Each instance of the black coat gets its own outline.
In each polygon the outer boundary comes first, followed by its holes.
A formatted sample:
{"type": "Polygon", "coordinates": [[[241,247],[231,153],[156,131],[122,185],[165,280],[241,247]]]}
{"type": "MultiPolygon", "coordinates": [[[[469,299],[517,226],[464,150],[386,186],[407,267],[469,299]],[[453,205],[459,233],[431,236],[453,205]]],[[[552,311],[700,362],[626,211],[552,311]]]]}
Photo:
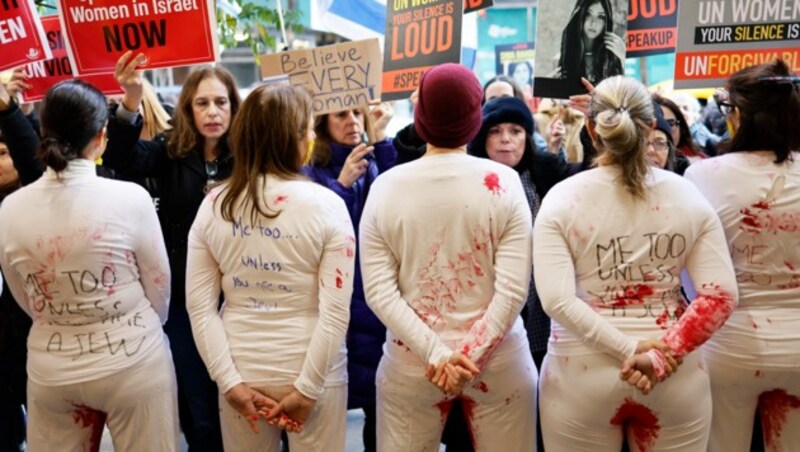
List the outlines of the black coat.
{"type": "MultiPolygon", "coordinates": [[[[114,169],[118,176],[129,180],[142,179],[155,179],[158,213],[171,266],[172,292],[169,315],[170,328],[190,328],[188,314],[185,307],[185,281],[188,233],[206,193],[206,188],[212,179],[206,172],[205,160],[200,151],[189,153],[185,158],[171,159],[167,152],[167,136],[162,134],[149,141],[139,139],[142,127],[142,120],[140,115],[134,124],[116,117],[116,107],[112,107],[108,127],[108,143],[103,159],[105,165],[114,169]]],[[[232,157],[226,145],[222,147],[218,161],[218,172],[213,180],[223,180],[230,176],[232,168],[232,157]]]]}

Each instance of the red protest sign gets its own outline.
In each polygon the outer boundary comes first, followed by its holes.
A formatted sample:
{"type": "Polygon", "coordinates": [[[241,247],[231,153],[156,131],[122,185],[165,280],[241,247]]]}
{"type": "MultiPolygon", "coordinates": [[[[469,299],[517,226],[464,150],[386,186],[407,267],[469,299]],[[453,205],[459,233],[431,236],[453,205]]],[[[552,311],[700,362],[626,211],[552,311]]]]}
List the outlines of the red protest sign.
{"type": "Polygon", "coordinates": [[[66,40],[67,49],[77,75],[90,75],[112,73],[119,56],[128,50],[144,53],[147,59],[142,66],[149,69],[197,64],[217,61],[217,48],[215,8],[211,0],[91,0],[58,0],[59,15],[66,40]]]}
{"type": "Polygon", "coordinates": [[[0,71],[35,61],[46,59],[51,57],[49,50],[45,43],[45,38],[39,17],[36,12],[33,0],[0,0],[0,71]]]}
{"type": "MultiPolygon", "coordinates": [[[[24,73],[28,77],[26,81],[32,87],[24,91],[22,99],[26,102],[33,102],[43,99],[48,89],[61,81],[74,78],[66,48],[59,20],[57,15],[43,17],[41,20],[48,45],[53,57],[47,60],[27,64],[24,68],[24,73]]],[[[105,94],[111,95],[124,94],[123,90],[112,74],[85,76],[76,77],[93,85],[105,94]]]]}

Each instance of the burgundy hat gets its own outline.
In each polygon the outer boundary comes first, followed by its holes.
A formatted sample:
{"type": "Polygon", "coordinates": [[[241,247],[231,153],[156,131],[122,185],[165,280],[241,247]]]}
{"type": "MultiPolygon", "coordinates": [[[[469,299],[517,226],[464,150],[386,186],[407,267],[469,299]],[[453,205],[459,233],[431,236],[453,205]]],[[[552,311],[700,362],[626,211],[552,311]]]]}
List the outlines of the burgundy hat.
{"type": "Polygon", "coordinates": [[[455,148],[471,142],[480,130],[482,118],[481,102],[483,95],[483,90],[476,76],[469,69],[457,64],[449,63],[433,67],[424,74],[420,82],[418,100],[414,114],[414,126],[417,134],[429,144],[443,148],[455,148]]]}

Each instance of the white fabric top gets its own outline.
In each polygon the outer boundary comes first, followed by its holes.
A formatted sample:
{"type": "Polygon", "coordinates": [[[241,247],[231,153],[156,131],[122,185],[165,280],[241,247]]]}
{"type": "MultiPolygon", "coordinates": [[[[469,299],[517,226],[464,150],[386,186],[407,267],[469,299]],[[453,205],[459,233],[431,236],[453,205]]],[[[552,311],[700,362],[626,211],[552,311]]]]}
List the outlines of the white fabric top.
{"type": "Polygon", "coordinates": [[[778,165],[774,164],[775,156],[770,152],[738,152],[724,155],[693,164],[685,175],[696,185],[714,207],[723,225],[736,272],[741,302],[735,314],[722,330],[707,346],[710,350],[737,358],[731,362],[750,367],[800,367],[800,152],[793,153],[794,160],[778,165]]]}
{"type": "Polygon", "coordinates": [[[161,325],[166,321],[170,294],[170,270],[160,226],[150,197],[144,189],[135,184],[96,177],[94,161],[78,159],[68,163],[67,168],[59,174],[50,169],[37,181],[7,196],[0,210],[0,262],[13,296],[34,321],[28,340],[28,377],[37,384],[51,386],[97,380],[132,367],[162,347],[165,338],[161,325]]]}
{"type": "Polygon", "coordinates": [[[534,269],[537,289],[544,309],[552,318],[552,330],[548,352],[555,355],[577,355],[604,352],[620,360],[633,356],[638,340],[659,338],[666,332],[664,339],[678,355],[683,356],[704,342],[729,316],[736,299],[736,284],[721,225],[712,208],[690,183],[667,171],[653,169],[645,181],[648,187],[646,200],[635,200],[617,180],[621,171],[615,167],[605,166],[578,174],[556,185],[545,198],[534,225],[534,269]],[[685,267],[694,279],[696,289],[700,295],[685,312],[680,295],[680,273],[685,267]]]}
{"type": "Polygon", "coordinates": [[[343,385],[347,382],[345,337],[348,324],[354,265],[355,242],[354,231],[344,202],[332,191],[307,180],[284,180],[268,175],[263,193],[270,207],[281,212],[275,219],[259,216],[255,224],[251,224],[249,208],[236,210],[242,214],[235,223],[226,222],[220,214],[221,198],[215,202],[223,188],[214,189],[202,203],[190,233],[186,281],[187,303],[194,337],[200,354],[222,393],[242,382],[254,385],[273,386],[291,385],[308,397],[317,399],[325,386],[343,385]],[[225,295],[225,303],[221,313],[217,311],[221,290],[225,295]]]}
{"type": "Polygon", "coordinates": [[[480,367],[486,365],[490,355],[496,361],[518,357],[517,351],[529,347],[519,315],[525,302],[530,278],[530,247],[531,215],[519,177],[513,169],[491,161],[462,154],[443,154],[424,157],[386,172],[374,184],[364,210],[360,227],[361,262],[365,292],[369,305],[388,329],[384,352],[387,357],[417,367],[446,361],[455,350],[463,353],[480,367]]]}

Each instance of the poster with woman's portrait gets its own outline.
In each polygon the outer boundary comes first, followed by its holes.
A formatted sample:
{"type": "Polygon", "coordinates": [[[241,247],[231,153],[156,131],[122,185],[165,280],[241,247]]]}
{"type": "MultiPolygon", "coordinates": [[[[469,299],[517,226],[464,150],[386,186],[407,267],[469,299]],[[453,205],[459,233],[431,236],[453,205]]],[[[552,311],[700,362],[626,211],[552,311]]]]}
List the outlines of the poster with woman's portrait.
{"type": "Polygon", "coordinates": [[[581,78],[585,78],[595,85],[607,77],[624,74],[626,43],[628,0],[540,0],[537,15],[537,52],[535,64],[534,93],[539,97],[567,98],[571,95],[585,93],[586,89],[581,82],[581,78]]]}
{"type": "Polygon", "coordinates": [[[512,79],[528,97],[532,96],[532,87],[534,71],[534,61],[535,51],[533,42],[524,42],[513,44],[504,44],[495,46],[496,62],[496,75],[505,75],[512,79]]]}

